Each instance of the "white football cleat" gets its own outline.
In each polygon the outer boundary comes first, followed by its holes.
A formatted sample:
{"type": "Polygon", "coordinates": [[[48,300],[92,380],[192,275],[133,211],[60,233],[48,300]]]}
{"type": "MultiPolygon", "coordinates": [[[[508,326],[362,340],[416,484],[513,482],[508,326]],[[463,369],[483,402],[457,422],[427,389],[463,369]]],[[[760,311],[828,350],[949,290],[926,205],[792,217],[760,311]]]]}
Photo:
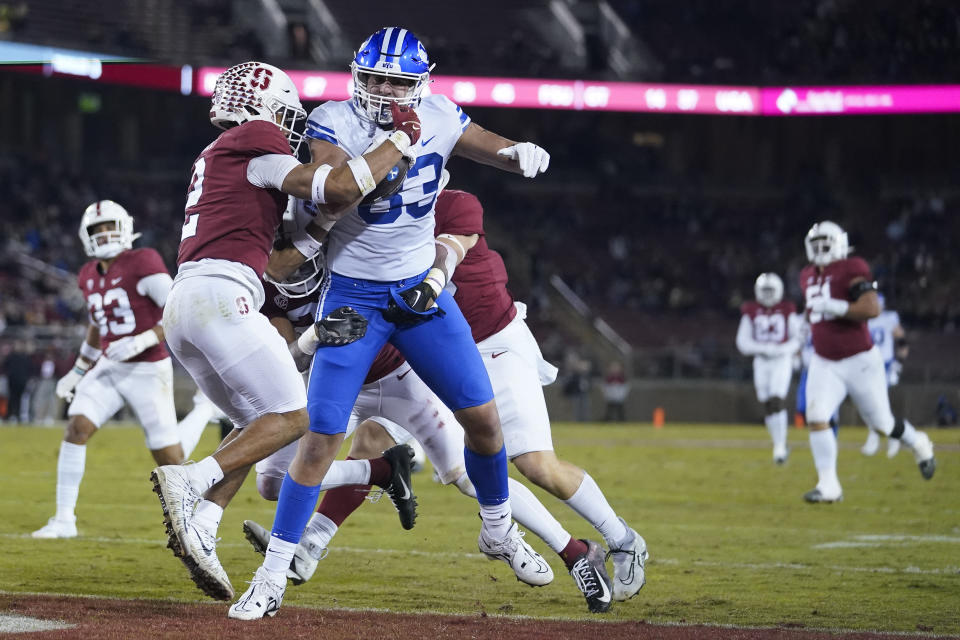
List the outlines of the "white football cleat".
{"type": "Polygon", "coordinates": [[[913,448],[914,456],[923,477],[928,480],[933,477],[936,467],[936,463],[934,457],[933,444],[928,435],[924,432],[917,430],[913,448]]]}
{"type": "Polygon", "coordinates": [[[511,525],[505,538],[499,541],[488,539],[483,528],[478,539],[478,548],[492,560],[500,559],[509,565],[514,572],[518,580],[532,586],[543,586],[552,582],[554,575],[552,569],[542,556],[530,547],[523,539],[523,534],[514,521],[511,525]]]}
{"type": "Polygon", "coordinates": [[[273,582],[268,572],[261,565],[256,571],[248,589],[230,608],[227,617],[242,620],[253,620],[276,615],[282,603],[286,585],[273,582]]]}
{"type": "MultiPolygon", "coordinates": [[[[328,555],[328,549],[319,545],[309,533],[305,533],[297,546],[293,557],[286,573],[286,577],[290,579],[294,585],[300,585],[311,579],[317,569],[318,563],[328,555]]],[[[265,555],[269,542],[271,533],[254,521],[245,520],[243,524],[243,530],[247,539],[258,553],[265,555]]]]}
{"type": "Polygon", "coordinates": [[[60,520],[52,516],[44,527],[32,532],[31,537],[37,539],[48,539],[71,538],[77,537],[78,534],[75,522],[75,518],[71,521],[60,520]]]}
{"type": "Polygon", "coordinates": [[[878,433],[868,427],[868,435],[867,439],[861,448],[861,454],[868,456],[872,456],[876,454],[879,446],[880,438],[878,433]]]}
{"type": "Polygon", "coordinates": [[[216,540],[215,535],[192,523],[195,507],[203,497],[193,486],[184,467],[180,465],[166,465],[154,469],[150,476],[165,516],[164,522],[168,536],[168,546],[187,568],[193,581],[206,594],[218,600],[231,600],[235,594],[229,579],[216,554],[216,540]]]}
{"type": "Polygon", "coordinates": [[[645,584],[645,563],[649,555],[644,538],[626,524],[623,519],[619,518],[632,537],[619,548],[612,548],[608,551],[607,556],[612,556],[614,568],[613,591],[613,599],[617,601],[625,601],[635,596],[645,584]]]}
{"type": "Polygon", "coordinates": [[[773,452],[773,459],[776,465],[781,465],[785,464],[789,456],[789,448],[785,446],[774,447],[773,452]]]}

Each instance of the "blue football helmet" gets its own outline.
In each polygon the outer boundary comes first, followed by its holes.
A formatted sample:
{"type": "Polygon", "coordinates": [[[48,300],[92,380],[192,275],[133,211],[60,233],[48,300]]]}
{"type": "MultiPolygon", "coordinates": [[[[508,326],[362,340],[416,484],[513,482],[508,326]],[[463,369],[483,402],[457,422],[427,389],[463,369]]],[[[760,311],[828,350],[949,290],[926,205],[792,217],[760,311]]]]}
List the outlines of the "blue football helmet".
{"type": "Polygon", "coordinates": [[[392,101],[404,106],[415,107],[419,105],[423,91],[429,83],[429,75],[432,68],[422,42],[411,31],[397,27],[385,27],[374,33],[360,47],[351,64],[353,80],[353,101],[357,109],[379,125],[387,125],[393,122],[389,107],[392,101]],[[387,77],[393,86],[406,86],[406,94],[401,97],[389,97],[372,94],[368,90],[369,76],[387,77]]]}

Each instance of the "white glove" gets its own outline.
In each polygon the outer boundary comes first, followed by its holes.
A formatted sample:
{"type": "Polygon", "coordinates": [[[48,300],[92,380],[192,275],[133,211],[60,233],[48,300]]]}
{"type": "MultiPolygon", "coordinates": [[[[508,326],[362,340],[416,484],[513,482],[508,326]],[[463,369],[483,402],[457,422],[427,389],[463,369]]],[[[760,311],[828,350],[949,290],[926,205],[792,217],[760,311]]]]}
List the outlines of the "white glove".
{"type": "Polygon", "coordinates": [[[841,317],[845,316],[849,308],[849,302],[824,296],[812,299],[806,307],[811,313],[824,314],[834,317],[841,317]]]}
{"type": "Polygon", "coordinates": [[[56,395],[68,402],[72,401],[74,395],[73,391],[89,367],[89,365],[78,358],[77,362],[73,368],[66,374],[58,380],[55,389],[56,395]]]}
{"type": "Polygon", "coordinates": [[[500,149],[497,154],[517,161],[523,175],[528,178],[536,177],[540,173],[545,173],[549,165],[550,155],[546,150],[530,142],[522,142],[510,147],[500,149]]]}
{"type": "Polygon", "coordinates": [[[140,334],[123,338],[109,344],[105,350],[105,355],[110,359],[117,362],[127,360],[138,355],[147,349],[158,344],[159,342],[156,332],[151,329],[140,334]]]}

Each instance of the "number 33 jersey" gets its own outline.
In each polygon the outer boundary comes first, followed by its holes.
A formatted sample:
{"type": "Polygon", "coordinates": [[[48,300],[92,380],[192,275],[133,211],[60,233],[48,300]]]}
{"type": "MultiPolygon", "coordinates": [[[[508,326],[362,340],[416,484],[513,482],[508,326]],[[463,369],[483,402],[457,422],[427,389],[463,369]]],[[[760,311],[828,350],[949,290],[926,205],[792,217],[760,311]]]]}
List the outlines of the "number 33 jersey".
{"type": "MultiPolygon", "coordinates": [[[[865,321],[856,321],[845,318],[835,318],[833,315],[807,312],[807,316],[812,330],[812,337],[814,349],[817,355],[830,360],[841,360],[872,348],[873,343],[865,321]]],[[[815,265],[807,265],[800,273],[799,280],[808,307],[813,300],[819,297],[829,297],[849,302],[849,291],[852,280],[858,278],[873,280],[868,264],[859,256],[836,261],[826,265],[820,272],[815,265]]]]}
{"type": "MultiPolygon", "coordinates": [[[[125,251],[119,254],[104,274],[99,273],[98,260],[92,260],[83,265],[78,274],[78,284],[86,301],[91,324],[98,326],[100,337],[100,348],[105,349],[110,343],[127,336],[136,335],[154,327],[162,318],[163,309],[138,286],[142,279],[155,274],[169,274],[160,255],[153,248],[140,248],[125,251]]],[[[126,362],[152,362],[170,357],[162,341],[126,362]]]]}
{"type": "MultiPolygon", "coordinates": [[[[344,276],[379,281],[394,281],[414,276],[428,269],[434,261],[434,210],[442,169],[462,134],[470,124],[470,119],[460,108],[443,95],[433,95],[424,98],[416,110],[421,123],[421,137],[416,146],[417,161],[409,168],[399,193],[368,205],[361,205],[341,219],[331,230],[328,243],[327,260],[331,271],[344,276]]],[[[377,129],[358,114],[350,101],[330,101],[313,110],[308,119],[305,136],[337,145],[352,158],[361,156],[373,142],[377,129]]]]}

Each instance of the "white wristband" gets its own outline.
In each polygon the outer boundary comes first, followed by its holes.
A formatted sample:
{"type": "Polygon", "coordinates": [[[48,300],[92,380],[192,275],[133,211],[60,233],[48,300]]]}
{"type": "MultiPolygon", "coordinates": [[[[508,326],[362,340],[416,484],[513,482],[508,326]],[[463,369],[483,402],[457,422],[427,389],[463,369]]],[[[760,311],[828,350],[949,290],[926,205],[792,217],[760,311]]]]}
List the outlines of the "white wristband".
{"type": "Polygon", "coordinates": [[[300,336],[297,341],[297,344],[302,353],[306,355],[313,355],[317,350],[319,343],[315,328],[311,324],[300,336]]]}
{"type": "Polygon", "coordinates": [[[91,366],[91,364],[82,359],[79,355],[74,364],[74,369],[78,374],[83,375],[91,366]]]}
{"type": "Polygon", "coordinates": [[[428,272],[424,279],[425,282],[429,285],[434,292],[435,298],[438,297],[445,287],[446,282],[446,278],[443,273],[439,268],[433,267],[428,272]]]}
{"type": "Polygon", "coordinates": [[[81,345],[79,353],[83,357],[92,362],[93,362],[100,358],[102,354],[102,350],[95,348],[85,341],[81,345]]]}
{"type": "Polygon", "coordinates": [[[325,197],[325,182],[332,168],[330,165],[323,164],[314,171],[311,188],[312,194],[312,199],[314,203],[323,204],[326,202],[325,197]]]}
{"type": "Polygon", "coordinates": [[[353,175],[362,196],[366,196],[376,188],[376,182],[373,177],[368,164],[363,156],[349,160],[347,164],[353,175]]]}
{"type": "Polygon", "coordinates": [[[315,257],[321,250],[323,244],[305,230],[299,230],[291,238],[293,246],[308,259],[315,257]]]}
{"type": "Polygon", "coordinates": [[[404,131],[396,130],[389,134],[387,138],[397,149],[403,156],[409,156],[411,143],[410,138],[404,131]]]}

